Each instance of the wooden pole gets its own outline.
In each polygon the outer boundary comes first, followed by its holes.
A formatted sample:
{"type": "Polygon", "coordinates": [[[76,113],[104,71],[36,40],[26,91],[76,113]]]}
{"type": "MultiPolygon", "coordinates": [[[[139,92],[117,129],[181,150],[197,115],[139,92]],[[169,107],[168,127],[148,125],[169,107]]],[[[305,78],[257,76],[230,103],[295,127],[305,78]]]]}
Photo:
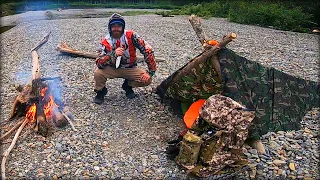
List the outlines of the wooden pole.
{"type": "Polygon", "coordinates": [[[204,32],[201,27],[201,21],[197,16],[193,15],[192,14],[189,18],[189,22],[190,22],[197,36],[199,41],[200,41],[201,45],[203,45],[208,38],[204,32]]]}

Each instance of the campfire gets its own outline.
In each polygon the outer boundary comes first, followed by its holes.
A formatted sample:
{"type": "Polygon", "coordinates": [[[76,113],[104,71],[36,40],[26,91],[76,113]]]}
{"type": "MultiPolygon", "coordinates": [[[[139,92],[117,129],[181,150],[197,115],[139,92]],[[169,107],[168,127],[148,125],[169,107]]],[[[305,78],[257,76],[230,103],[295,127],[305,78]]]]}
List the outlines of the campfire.
{"type": "Polygon", "coordinates": [[[9,119],[0,124],[11,122],[15,119],[20,119],[12,128],[0,137],[0,141],[1,141],[15,130],[18,129],[8,149],[4,152],[1,165],[2,179],[5,179],[5,167],[6,159],[14,146],[23,128],[28,124],[32,125],[35,132],[45,137],[51,134],[55,126],[60,128],[64,127],[69,123],[74,131],[76,130],[72,122],[73,117],[69,110],[62,101],[57,85],[61,79],[60,77],[53,77],[45,78],[41,77],[39,58],[37,51],[43,44],[47,42],[50,35],[50,33],[48,33],[41,42],[36,45],[31,51],[32,55],[32,78],[25,86],[19,85],[16,88],[19,93],[14,102],[11,110],[9,119]]]}
{"type": "MultiPolygon", "coordinates": [[[[17,89],[20,93],[17,97],[12,108],[11,113],[10,119],[17,117],[22,117],[26,118],[29,124],[34,124],[34,130],[43,136],[47,136],[49,132],[50,126],[53,124],[59,127],[63,127],[67,125],[68,121],[72,116],[67,107],[65,107],[61,100],[59,93],[55,93],[56,89],[53,84],[58,84],[57,80],[60,80],[60,78],[49,78],[54,82],[48,83],[40,82],[40,87],[32,87],[32,85],[26,85],[24,88],[18,85],[17,89]],[[40,95],[36,95],[38,90],[40,95]]],[[[33,86],[35,86],[36,82],[32,82],[33,86]]],[[[74,128],[73,124],[71,128],[74,128]]]]}

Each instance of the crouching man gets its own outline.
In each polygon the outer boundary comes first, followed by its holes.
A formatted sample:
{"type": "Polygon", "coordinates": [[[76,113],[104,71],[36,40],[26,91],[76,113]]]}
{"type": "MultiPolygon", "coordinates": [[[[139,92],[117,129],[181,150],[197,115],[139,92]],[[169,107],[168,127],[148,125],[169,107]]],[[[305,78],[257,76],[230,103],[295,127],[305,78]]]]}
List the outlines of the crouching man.
{"type": "Polygon", "coordinates": [[[152,81],[152,77],[155,73],[156,69],[156,64],[152,47],[142,38],[132,30],[125,30],[125,19],[119,14],[115,13],[109,18],[108,29],[109,33],[101,42],[101,53],[96,60],[97,67],[94,73],[95,86],[93,90],[97,93],[94,99],[94,103],[101,104],[104,102],[104,98],[108,91],[105,86],[107,79],[120,78],[124,78],[124,83],[122,84],[122,88],[125,92],[127,98],[131,99],[135,97],[135,94],[133,90],[134,87],[139,87],[148,86],[152,81]],[[137,67],[136,56],[136,48],[143,54],[148,67],[148,72],[137,67]]]}

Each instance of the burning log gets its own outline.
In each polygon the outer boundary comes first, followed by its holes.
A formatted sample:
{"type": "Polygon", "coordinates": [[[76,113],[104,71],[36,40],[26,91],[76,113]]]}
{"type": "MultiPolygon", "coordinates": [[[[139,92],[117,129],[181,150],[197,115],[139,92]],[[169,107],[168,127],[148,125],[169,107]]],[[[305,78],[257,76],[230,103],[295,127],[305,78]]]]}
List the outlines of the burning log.
{"type": "MultiPolygon", "coordinates": [[[[56,50],[60,52],[65,54],[77,56],[89,58],[94,59],[95,59],[100,55],[97,53],[93,53],[80,51],[72,48],[67,45],[68,44],[64,42],[59,44],[58,43],[56,50]]],[[[155,60],[157,62],[164,62],[165,60],[164,58],[156,57],[155,60]]],[[[142,62],[144,61],[144,57],[140,56],[137,56],[137,62],[142,62]]]]}
{"type": "Polygon", "coordinates": [[[53,121],[57,127],[61,128],[66,126],[68,122],[65,117],[64,117],[60,111],[57,107],[55,107],[52,109],[53,115],[53,121]]]}

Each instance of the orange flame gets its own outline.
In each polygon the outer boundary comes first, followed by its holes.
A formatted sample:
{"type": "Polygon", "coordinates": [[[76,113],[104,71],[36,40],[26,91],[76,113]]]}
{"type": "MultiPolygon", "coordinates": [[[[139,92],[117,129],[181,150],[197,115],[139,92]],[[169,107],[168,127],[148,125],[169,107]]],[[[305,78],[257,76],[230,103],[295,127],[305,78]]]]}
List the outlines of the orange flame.
{"type": "MultiPolygon", "coordinates": [[[[52,117],[52,111],[53,107],[58,107],[58,106],[54,101],[54,99],[52,95],[49,96],[49,101],[44,105],[43,110],[45,115],[47,119],[51,117],[52,117]]],[[[26,114],[26,117],[29,119],[31,123],[34,123],[36,120],[36,105],[35,103],[31,106],[30,106],[26,114]]],[[[44,96],[47,89],[47,87],[46,87],[41,90],[42,101],[44,98],[44,96]]]]}

